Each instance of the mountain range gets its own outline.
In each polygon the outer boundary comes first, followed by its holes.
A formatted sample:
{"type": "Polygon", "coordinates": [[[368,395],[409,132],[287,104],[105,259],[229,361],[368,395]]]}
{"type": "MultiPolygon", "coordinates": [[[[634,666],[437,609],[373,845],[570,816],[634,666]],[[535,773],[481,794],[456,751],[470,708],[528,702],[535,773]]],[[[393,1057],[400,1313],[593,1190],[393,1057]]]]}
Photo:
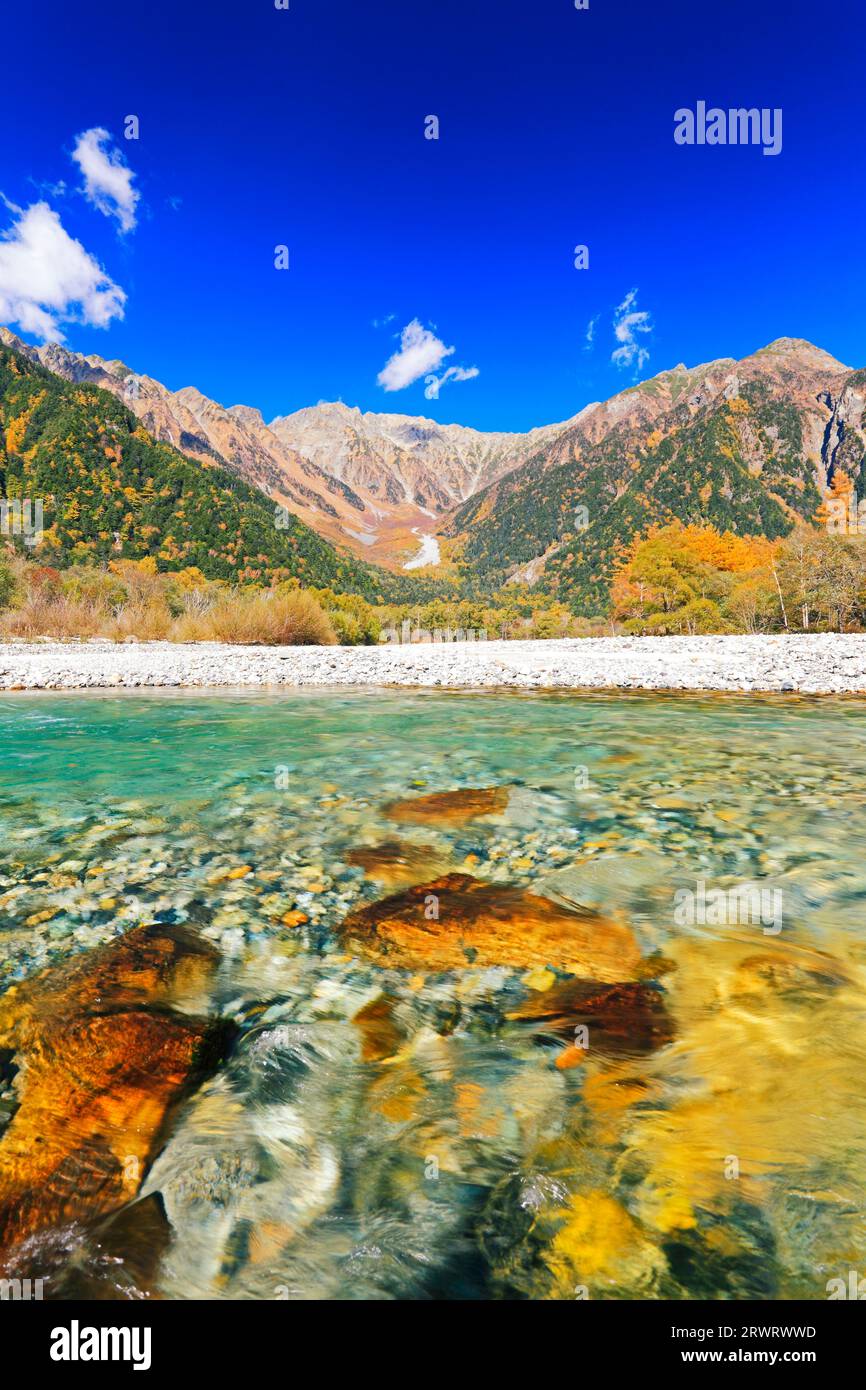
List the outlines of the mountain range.
{"type": "Polygon", "coordinates": [[[205,466],[217,464],[263,492],[325,538],[372,563],[399,570],[420,550],[420,536],[433,533],[437,519],[526,459],[563,426],[553,426],[524,434],[488,433],[411,416],[363,413],[340,402],[320,404],[266,423],[258,409],[245,405],[222,406],[191,386],[173,392],[150,376],[135,372],[120,361],[80,355],[56,344],[27,346],[6,328],[0,328],[0,341],[68,382],[93,385],[116,396],[158,442],[167,443],[205,466]]]}
{"type": "Polygon", "coordinates": [[[782,338],[741,361],[722,359],[690,369],[680,365],[584,412],[528,460],[451,512],[444,526],[464,567],[484,586],[519,577],[587,611],[602,609],[615,560],[632,538],[653,524],[676,520],[714,524],[718,529],[773,538],[788,533],[798,521],[812,521],[838,469],[853,481],[858,497],[866,493],[866,370],[854,371],[804,340],[782,338]]]}
{"type": "MultiPolygon", "coordinates": [[[[161,570],[197,569],[208,578],[265,584],[293,578],[305,585],[363,595],[372,600],[406,600],[430,596],[429,583],[367,564],[329,542],[288,510],[279,512],[267,494],[230,470],[213,453],[189,454],[153,436],[117,395],[87,379],[67,380],[43,366],[36,351],[11,346],[7,335],[0,343],[0,496],[40,502],[42,510],[41,536],[35,557],[50,568],[82,565],[91,567],[79,582],[91,583],[93,566],[120,559],[154,559],[161,570]]],[[[8,531],[14,535],[14,513],[8,531]]]]}
{"type": "Polygon", "coordinates": [[[557,594],[580,612],[602,609],[614,560],[634,535],[656,521],[705,521],[746,534],[783,535],[799,520],[812,520],[838,468],[846,471],[861,496],[866,490],[866,372],[854,370],[802,339],[781,338],[741,361],[725,358],[691,368],[681,365],[587,407],[568,420],[519,434],[482,431],[399,414],[364,412],[339,402],[323,402],[267,422],[254,406],[222,406],[191,386],[175,391],[121,363],[78,354],[55,344],[33,347],[0,328],[0,341],[9,351],[72,385],[110,392],[158,445],[167,446],[197,470],[216,470],[250,489],[259,509],[278,504],[290,514],[296,539],[309,533],[327,545],[315,563],[360,592],[407,593],[409,575],[480,594],[515,579],[557,594]]]}

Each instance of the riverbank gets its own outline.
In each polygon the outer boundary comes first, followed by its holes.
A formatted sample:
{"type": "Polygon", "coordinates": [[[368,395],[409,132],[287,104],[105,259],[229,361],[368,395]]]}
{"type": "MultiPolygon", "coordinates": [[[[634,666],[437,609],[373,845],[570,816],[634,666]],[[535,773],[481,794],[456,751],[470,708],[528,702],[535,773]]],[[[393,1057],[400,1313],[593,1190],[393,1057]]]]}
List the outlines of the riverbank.
{"type": "Polygon", "coordinates": [[[0,645],[0,690],[164,687],[393,686],[448,688],[586,688],[827,693],[866,693],[866,635],[822,634],[791,636],[623,637],[538,641],[500,641],[368,647],[262,647],[154,642],[8,643],[0,645]]]}

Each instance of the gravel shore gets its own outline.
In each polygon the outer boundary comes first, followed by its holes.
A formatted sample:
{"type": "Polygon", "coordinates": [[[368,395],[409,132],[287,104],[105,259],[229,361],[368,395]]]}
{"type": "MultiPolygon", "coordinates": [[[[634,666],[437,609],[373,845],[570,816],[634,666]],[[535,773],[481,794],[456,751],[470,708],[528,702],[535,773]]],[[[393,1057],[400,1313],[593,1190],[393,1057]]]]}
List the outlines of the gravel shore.
{"type": "Polygon", "coordinates": [[[824,634],[789,636],[621,637],[548,641],[480,642],[367,647],[243,647],[212,643],[183,645],[160,642],[114,644],[106,641],[73,642],[0,643],[0,690],[168,687],[369,686],[664,689],[827,693],[866,691],[866,635],[824,634]]]}

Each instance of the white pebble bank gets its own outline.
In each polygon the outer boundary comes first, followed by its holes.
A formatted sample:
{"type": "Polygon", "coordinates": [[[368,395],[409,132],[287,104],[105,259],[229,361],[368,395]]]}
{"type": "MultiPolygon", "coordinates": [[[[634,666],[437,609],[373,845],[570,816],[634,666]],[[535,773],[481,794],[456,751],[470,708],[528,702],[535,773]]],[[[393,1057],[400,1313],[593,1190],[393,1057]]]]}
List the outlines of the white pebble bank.
{"type": "Polygon", "coordinates": [[[537,641],[500,641],[358,647],[254,647],[207,643],[182,645],[163,642],[15,642],[0,644],[0,690],[172,687],[365,686],[670,689],[735,691],[866,692],[866,635],[821,634],[789,636],[622,637],[537,641]]]}

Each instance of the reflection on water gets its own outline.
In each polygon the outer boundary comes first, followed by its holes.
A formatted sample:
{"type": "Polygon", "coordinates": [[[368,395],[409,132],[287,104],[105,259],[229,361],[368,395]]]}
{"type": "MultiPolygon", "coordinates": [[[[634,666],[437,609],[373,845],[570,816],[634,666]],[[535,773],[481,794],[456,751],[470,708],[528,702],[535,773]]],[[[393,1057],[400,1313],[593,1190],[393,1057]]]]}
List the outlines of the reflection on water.
{"type": "MultiPolygon", "coordinates": [[[[24,982],[145,922],[181,927],[218,952],[203,1007],[238,1029],[224,1064],[180,1104],[132,1203],[95,1222],[43,1229],[27,1246],[27,1269],[99,1297],[130,1290],[175,1298],[565,1297],[825,1298],[828,1279],[866,1270],[862,1185],[866,1139],[864,1016],[866,708],[860,701],[350,691],[240,695],[18,696],[0,702],[3,845],[0,866],[0,989],[24,982]],[[780,922],[726,911],[744,883],[771,890],[780,922]],[[722,912],[676,911],[699,894],[720,893],[722,912]],[[393,894],[387,912],[365,909],[393,894]]],[[[0,1048],[0,1136],[14,1121],[23,1083],[0,1048]]]]}

